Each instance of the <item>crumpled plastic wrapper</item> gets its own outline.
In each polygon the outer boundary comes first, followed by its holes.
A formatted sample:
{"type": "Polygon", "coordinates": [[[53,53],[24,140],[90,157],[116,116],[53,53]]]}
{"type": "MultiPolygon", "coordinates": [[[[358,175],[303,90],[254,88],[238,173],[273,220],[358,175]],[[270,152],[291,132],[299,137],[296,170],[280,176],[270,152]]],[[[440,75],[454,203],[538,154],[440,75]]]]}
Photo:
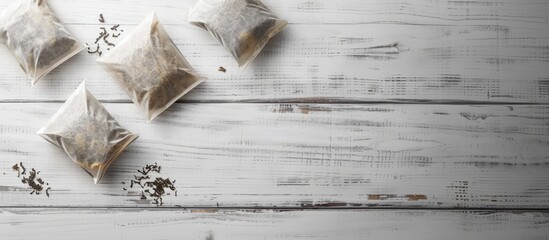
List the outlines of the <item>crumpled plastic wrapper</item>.
{"type": "Polygon", "coordinates": [[[72,160],[92,176],[96,184],[102,179],[111,163],[118,158],[121,153],[128,147],[128,145],[138,138],[138,135],[133,133],[119,125],[119,124],[93,95],[85,88],[85,82],[83,82],[74,92],[45,126],[38,131],[37,134],[65,151],[72,160]]]}
{"type": "Polygon", "coordinates": [[[287,26],[288,22],[279,18],[259,0],[200,0],[189,10],[189,22],[192,24],[207,30],[228,50],[238,63],[240,67],[245,67],[254,60],[271,38],[282,30],[287,26]]]}
{"type": "Polygon", "coordinates": [[[60,21],[49,8],[45,0],[18,0],[0,14],[0,39],[5,45],[16,59],[25,73],[31,78],[33,85],[44,76],[61,64],[85,48],[85,46],[77,41],[65,28],[60,21]]]}
{"type": "Polygon", "coordinates": [[[140,23],[134,31],[128,35],[112,50],[97,61],[112,75],[132,100],[145,114],[147,121],[151,121],[184,95],[206,79],[197,74],[178,49],[158,19],[154,12],[140,23]]]}

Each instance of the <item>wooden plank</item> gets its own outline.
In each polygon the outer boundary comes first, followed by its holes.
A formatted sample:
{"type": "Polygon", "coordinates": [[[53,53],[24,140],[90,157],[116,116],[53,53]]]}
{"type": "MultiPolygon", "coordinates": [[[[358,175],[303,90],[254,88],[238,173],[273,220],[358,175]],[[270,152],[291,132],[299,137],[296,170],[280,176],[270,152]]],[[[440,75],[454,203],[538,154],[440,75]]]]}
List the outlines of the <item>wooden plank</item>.
{"type": "MultiPolygon", "coordinates": [[[[106,24],[123,23],[122,28],[129,32],[152,8],[158,9],[161,21],[172,24],[165,26],[181,50],[197,70],[210,79],[182,99],[183,101],[202,102],[375,102],[383,101],[398,102],[478,102],[549,103],[549,70],[546,66],[549,59],[549,23],[543,18],[549,11],[549,4],[537,1],[494,1],[490,2],[428,1],[415,1],[411,3],[401,3],[397,1],[358,1],[281,1],[279,12],[291,22],[290,26],[272,41],[257,60],[244,72],[237,68],[235,62],[228,54],[207,32],[179,21],[181,9],[187,9],[191,1],[169,1],[161,7],[145,1],[118,1],[106,3],[87,1],[77,4],[72,1],[51,1],[52,7],[69,23],[68,28],[83,42],[93,43],[99,30],[96,15],[103,10],[107,19],[114,18],[106,24]],[[315,19],[323,19],[339,24],[318,23],[315,19]],[[228,69],[227,73],[216,71],[220,65],[228,69]],[[356,12],[346,16],[341,12],[356,12]],[[113,6],[101,9],[95,6],[113,6]]],[[[95,56],[83,52],[63,65],[33,87],[5,48],[0,46],[0,101],[7,102],[29,101],[63,101],[83,79],[87,79],[91,90],[103,101],[128,102],[128,98],[112,79],[95,61],[95,56]]],[[[3,6],[11,1],[2,0],[3,6]]],[[[279,5],[276,1],[268,5],[279,5]]]]}
{"type": "MultiPolygon", "coordinates": [[[[411,2],[399,0],[373,0],[369,1],[355,0],[336,1],[322,0],[261,0],[278,15],[299,24],[344,24],[377,23],[429,24],[436,25],[466,25],[478,22],[497,25],[515,23],[531,24],[547,22],[547,12],[548,2],[541,0],[496,0],[484,1],[418,0],[411,2]]],[[[164,20],[168,24],[182,24],[186,22],[188,10],[197,0],[184,1],[172,0],[165,0],[161,2],[153,2],[141,0],[120,0],[116,1],[102,0],[80,0],[76,1],[64,0],[48,0],[51,7],[61,17],[64,22],[71,24],[84,24],[95,23],[100,13],[104,14],[107,21],[125,24],[135,24],[141,20],[142,16],[149,14],[152,10],[156,11],[164,20]]],[[[0,0],[0,9],[7,7],[13,2],[9,0],[0,0]]]]}
{"type": "Polygon", "coordinates": [[[34,134],[61,106],[57,103],[0,103],[0,202],[2,206],[57,206],[90,207],[122,206],[126,207],[155,206],[151,201],[140,201],[141,190],[137,187],[124,191],[142,166],[156,162],[163,167],[162,176],[177,180],[178,197],[173,195],[164,197],[164,206],[213,207],[396,207],[547,208],[549,201],[549,106],[527,106],[415,105],[275,104],[176,104],[151,124],[147,124],[134,105],[122,103],[105,104],[107,108],[122,125],[142,135],[113,165],[101,184],[93,185],[90,177],[69,160],[62,151],[34,134]],[[11,169],[12,164],[23,162],[27,168],[36,168],[52,189],[51,196],[29,196],[30,192],[11,169]]]}
{"type": "Polygon", "coordinates": [[[149,209],[145,210],[125,209],[36,209],[0,209],[0,233],[5,240],[18,239],[36,239],[36,235],[43,239],[99,239],[108,238],[141,239],[204,239],[208,240],[235,239],[349,239],[454,239],[458,240],[465,239],[491,240],[508,239],[549,239],[549,213],[545,212],[435,211],[424,210],[420,211],[401,210],[391,211],[261,211],[201,209],[183,210],[149,209]]]}

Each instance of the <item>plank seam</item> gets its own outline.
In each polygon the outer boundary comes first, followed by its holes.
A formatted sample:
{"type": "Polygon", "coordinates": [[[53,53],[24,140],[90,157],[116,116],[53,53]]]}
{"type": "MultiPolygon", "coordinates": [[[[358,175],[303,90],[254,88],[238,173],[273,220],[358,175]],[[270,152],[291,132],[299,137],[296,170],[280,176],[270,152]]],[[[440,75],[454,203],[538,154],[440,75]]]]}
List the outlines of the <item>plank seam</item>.
{"type": "Polygon", "coordinates": [[[116,206],[109,207],[99,206],[84,206],[80,207],[68,206],[0,206],[0,209],[34,209],[38,208],[47,209],[147,209],[170,210],[188,210],[212,209],[219,210],[265,210],[288,211],[309,211],[313,210],[315,211],[320,210],[324,211],[337,210],[345,210],[384,211],[397,211],[401,210],[418,211],[455,211],[459,212],[468,211],[483,211],[506,212],[549,212],[549,206],[546,208],[444,208],[422,207],[345,207],[283,207],[279,208],[271,207],[241,207],[237,206],[233,207],[194,207],[172,206],[154,207],[156,206],[144,207],[116,206]]]}
{"type": "MultiPolygon", "coordinates": [[[[436,100],[430,101],[321,101],[276,101],[257,101],[251,100],[237,101],[218,101],[214,100],[210,101],[178,101],[173,104],[307,104],[330,105],[349,105],[353,104],[362,105],[381,105],[385,104],[396,105],[456,105],[460,106],[465,105],[480,105],[485,106],[496,105],[494,106],[503,105],[540,106],[549,105],[549,102],[545,103],[535,103],[513,102],[495,102],[473,101],[458,101],[454,102],[450,101],[440,101],[436,100]]],[[[1,100],[0,104],[17,104],[40,103],[64,103],[64,100],[1,100]]],[[[131,104],[134,102],[122,100],[98,100],[102,103],[109,104],[131,104]]]]}

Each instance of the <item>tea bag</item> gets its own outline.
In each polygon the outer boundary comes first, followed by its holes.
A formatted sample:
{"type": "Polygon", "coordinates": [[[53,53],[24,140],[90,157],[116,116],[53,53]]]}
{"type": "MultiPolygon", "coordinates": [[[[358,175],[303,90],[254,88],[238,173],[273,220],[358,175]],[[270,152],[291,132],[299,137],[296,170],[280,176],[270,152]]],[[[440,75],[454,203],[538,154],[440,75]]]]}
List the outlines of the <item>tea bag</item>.
{"type": "Polygon", "coordinates": [[[119,125],[102,105],[85,87],[84,81],[73,93],[46,125],[40,129],[37,133],[48,141],[63,149],[72,160],[92,176],[96,184],[101,180],[110,164],[118,157],[131,142],[138,138],[138,135],[133,133],[119,125]]]}
{"type": "Polygon", "coordinates": [[[264,47],[269,40],[287,26],[287,21],[280,19],[259,0],[200,0],[189,10],[189,22],[197,26],[207,30],[231,53],[241,67],[245,67],[254,60],[264,47]]]}
{"type": "Polygon", "coordinates": [[[139,24],[135,30],[124,38],[116,47],[101,58],[97,60],[117,81],[136,105],[145,113],[147,121],[151,121],[181,97],[206,79],[197,74],[183,56],[171,39],[154,12],[139,24]]]}
{"type": "Polygon", "coordinates": [[[16,59],[25,73],[31,78],[33,85],[44,76],[58,66],[85,48],[85,46],[78,42],[65,28],[60,21],[49,8],[45,0],[18,0],[0,14],[0,39],[5,45],[16,59]]]}

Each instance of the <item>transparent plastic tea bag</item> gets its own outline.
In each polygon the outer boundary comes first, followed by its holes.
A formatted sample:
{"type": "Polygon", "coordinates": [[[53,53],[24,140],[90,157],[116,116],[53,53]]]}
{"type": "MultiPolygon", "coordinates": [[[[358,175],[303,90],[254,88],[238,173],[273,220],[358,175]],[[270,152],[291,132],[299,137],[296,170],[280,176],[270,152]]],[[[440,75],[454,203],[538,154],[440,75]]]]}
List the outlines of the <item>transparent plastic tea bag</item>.
{"type": "Polygon", "coordinates": [[[44,76],[61,64],[85,48],[85,46],[78,42],[65,28],[60,21],[49,8],[45,0],[18,0],[0,14],[0,39],[16,59],[25,73],[31,78],[33,85],[44,76]]]}
{"type": "Polygon", "coordinates": [[[178,49],[158,19],[155,13],[152,13],[131,33],[124,38],[115,48],[97,60],[116,80],[136,105],[145,113],[147,121],[151,121],[180,98],[206,79],[197,74],[178,49]]]}
{"type": "Polygon", "coordinates": [[[241,67],[245,67],[254,60],[271,38],[282,30],[287,26],[288,22],[279,18],[259,0],[200,0],[189,10],[189,22],[197,26],[207,30],[226,48],[235,59],[241,67]]]}
{"type": "Polygon", "coordinates": [[[121,153],[128,147],[128,145],[138,138],[138,135],[133,133],[119,125],[119,124],[90,92],[86,90],[84,81],[74,92],[45,126],[36,133],[65,151],[72,160],[92,176],[96,184],[101,180],[111,163],[118,158],[121,153]]]}

